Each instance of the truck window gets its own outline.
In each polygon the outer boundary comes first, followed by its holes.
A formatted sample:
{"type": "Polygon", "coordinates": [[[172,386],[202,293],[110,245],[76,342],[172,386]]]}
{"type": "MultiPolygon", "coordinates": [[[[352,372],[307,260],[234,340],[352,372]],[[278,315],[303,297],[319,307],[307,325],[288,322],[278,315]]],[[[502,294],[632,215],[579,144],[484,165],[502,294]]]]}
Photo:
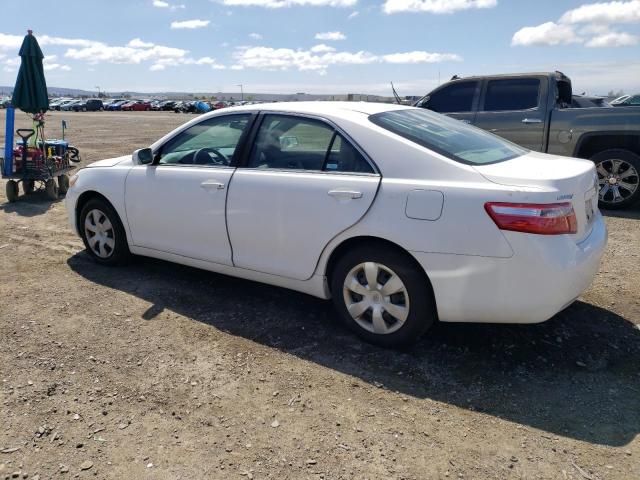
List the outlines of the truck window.
{"type": "Polygon", "coordinates": [[[525,78],[519,79],[515,79],[508,79],[492,80],[488,81],[486,94],[485,96],[484,111],[504,111],[525,110],[537,107],[540,87],[540,79],[525,78]]]}
{"type": "Polygon", "coordinates": [[[478,81],[465,81],[463,82],[456,82],[435,92],[430,95],[426,108],[441,113],[466,112],[472,111],[473,101],[478,85],[478,81]]]}

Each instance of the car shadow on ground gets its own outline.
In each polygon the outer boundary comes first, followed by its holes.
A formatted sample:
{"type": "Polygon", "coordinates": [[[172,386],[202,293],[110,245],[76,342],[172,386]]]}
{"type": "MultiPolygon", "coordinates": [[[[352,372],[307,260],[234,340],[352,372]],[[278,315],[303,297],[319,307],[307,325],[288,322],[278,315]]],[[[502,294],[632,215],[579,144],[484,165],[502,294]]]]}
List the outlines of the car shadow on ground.
{"type": "Polygon", "coordinates": [[[548,322],[537,325],[438,324],[416,345],[404,351],[385,350],[361,342],[339,323],[330,303],[299,293],[151,259],[138,258],[129,266],[116,269],[98,266],[83,251],[67,260],[71,269],[91,282],[131,294],[152,304],[139,321],[154,321],[159,313],[166,309],[224,331],[285,352],[364,381],[374,386],[414,397],[431,399],[529,426],[554,434],[603,445],[620,446],[628,444],[640,431],[640,330],[630,321],[610,311],[582,302],[577,302],[548,322]]]}

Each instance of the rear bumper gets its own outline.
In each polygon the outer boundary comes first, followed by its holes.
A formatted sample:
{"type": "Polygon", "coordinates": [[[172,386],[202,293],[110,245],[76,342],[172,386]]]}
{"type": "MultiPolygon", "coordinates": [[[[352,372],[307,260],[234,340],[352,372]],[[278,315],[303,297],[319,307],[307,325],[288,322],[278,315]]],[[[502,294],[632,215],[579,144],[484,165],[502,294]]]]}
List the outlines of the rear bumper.
{"type": "Polygon", "coordinates": [[[495,258],[472,256],[411,252],[429,275],[434,291],[440,320],[447,322],[524,323],[537,323],[547,320],[570,304],[588,288],[597,272],[607,241],[607,230],[602,216],[598,213],[590,235],[577,245],[567,235],[551,236],[526,235],[514,232],[503,232],[516,253],[510,258],[495,258]]]}

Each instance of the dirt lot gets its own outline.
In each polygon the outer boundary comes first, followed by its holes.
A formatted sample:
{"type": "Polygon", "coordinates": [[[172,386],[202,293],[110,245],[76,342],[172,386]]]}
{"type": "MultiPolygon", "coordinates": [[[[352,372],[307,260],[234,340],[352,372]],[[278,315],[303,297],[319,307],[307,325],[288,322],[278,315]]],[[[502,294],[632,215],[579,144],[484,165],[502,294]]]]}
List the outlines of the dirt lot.
{"type": "MultiPolygon", "coordinates": [[[[0,479],[17,474],[24,478],[277,479],[635,479],[640,478],[640,219],[638,210],[607,217],[611,239],[597,280],[582,299],[550,321],[536,326],[439,325],[419,344],[407,351],[385,351],[359,342],[340,326],[329,304],[301,294],[144,258],[117,270],[92,264],[68,226],[63,201],[49,202],[41,192],[8,205],[2,181],[0,196],[0,400],[0,479]]],[[[80,148],[86,162],[128,153],[149,143],[192,116],[152,112],[148,113],[74,113],[50,115],[48,136],[57,137],[62,116],[70,122],[69,138],[80,148]]]]}

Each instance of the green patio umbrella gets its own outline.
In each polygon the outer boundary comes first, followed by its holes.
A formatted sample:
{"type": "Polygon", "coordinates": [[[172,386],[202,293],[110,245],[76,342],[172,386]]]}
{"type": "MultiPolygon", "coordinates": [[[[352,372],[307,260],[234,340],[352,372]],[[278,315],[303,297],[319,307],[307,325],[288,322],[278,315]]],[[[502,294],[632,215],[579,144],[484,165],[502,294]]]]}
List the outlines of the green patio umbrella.
{"type": "Polygon", "coordinates": [[[37,114],[46,112],[49,108],[48,94],[47,89],[43,66],[43,60],[44,56],[36,39],[31,30],[29,30],[23,41],[19,54],[21,58],[21,64],[14,90],[12,100],[12,105],[28,113],[37,114]]]}

